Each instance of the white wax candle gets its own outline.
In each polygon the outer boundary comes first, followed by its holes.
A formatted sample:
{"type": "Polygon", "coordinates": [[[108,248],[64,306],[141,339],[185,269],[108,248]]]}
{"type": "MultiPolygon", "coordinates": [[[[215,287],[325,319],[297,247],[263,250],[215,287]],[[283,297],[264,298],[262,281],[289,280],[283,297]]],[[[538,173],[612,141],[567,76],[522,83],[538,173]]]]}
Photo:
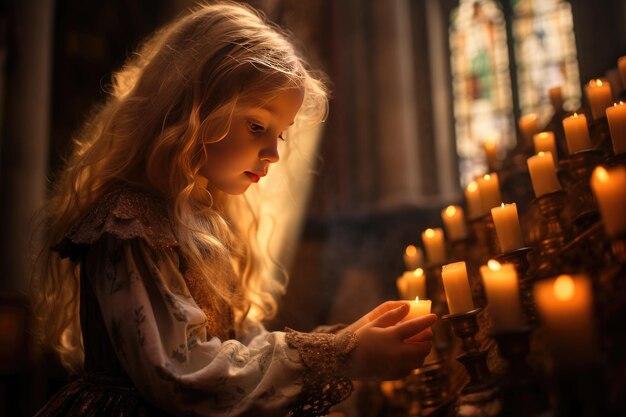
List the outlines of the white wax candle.
{"type": "Polygon", "coordinates": [[[463,209],[459,206],[454,206],[452,205],[442,210],[441,215],[447,234],[449,240],[459,240],[467,237],[467,229],[463,213],[463,209]]]}
{"type": "Polygon", "coordinates": [[[417,297],[424,299],[426,298],[426,277],[422,268],[418,268],[413,271],[406,271],[396,282],[399,294],[404,299],[413,299],[417,297]]]}
{"type": "Polygon", "coordinates": [[[548,193],[560,190],[561,187],[556,174],[556,170],[553,158],[551,152],[540,152],[536,155],[528,158],[527,162],[534,192],[536,197],[540,197],[548,193]]]}
{"type": "Polygon", "coordinates": [[[554,133],[550,131],[546,131],[534,135],[533,138],[535,153],[544,152],[551,152],[554,159],[556,162],[558,159],[558,155],[557,150],[554,133]]]}
{"type": "Polygon", "coordinates": [[[618,66],[621,80],[623,88],[626,88],[626,56],[623,56],[618,59],[618,66]]]}
{"type": "Polygon", "coordinates": [[[591,80],[585,87],[585,91],[592,115],[593,120],[601,118],[605,116],[605,111],[607,107],[611,106],[613,99],[610,84],[607,82],[603,82],[600,78],[595,80],[591,80]]]}
{"type": "Polygon", "coordinates": [[[555,358],[560,361],[574,365],[582,365],[593,356],[595,348],[594,329],[592,321],[592,295],[591,284],[588,278],[583,275],[574,277],[566,275],[561,275],[555,279],[543,280],[536,283],[533,290],[537,310],[547,330],[546,334],[557,354],[555,358]]]}
{"type": "Polygon", "coordinates": [[[591,183],[591,187],[597,200],[607,234],[612,237],[626,232],[626,167],[620,166],[608,170],[601,166],[597,166],[592,173],[591,183]]]}
{"type": "Polygon", "coordinates": [[[403,259],[405,264],[406,270],[414,270],[423,266],[423,253],[421,249],[413,245],[407,246],[403,255],[403,259]]]}
{"type": "Polygon", "coordinates": [[[568,149],[570,155],[574,153],[592,148],[586,117],[584,114],[573,113],[575,114],[566,118],[562,122],[566,138],[568,149]]]}
{"type": "Polygon", "coordinates": [[[497,146],[494,140],[488,140],[483,143],[483,147],[485,154],[488,166],[493,170],[497,163],[497,146]]]}
{"type": "Polygon", "coordinates": [[[563,104],[562,90],[560,86],[556,86],[558,87],[553,87],[548,90],[548,93],[550,101],[555,111],[559,111],[562,110],[563,104]]]}
{"type": "Polygon", "coordinates": [[[476,181],[471,181],[468,185],[465,190],[465,197],[467,205],[468,213],[468,219],[474,219],[486,213],[482,210],[482,203],[477,183],[476,181]]]}
{"type": "Polygon", "coordinates": [[[519,118],[518,123],[519,128],[522,136],[525,142],[525,143],[529,143],[533,135],[539,131],[537,115],[533,113],[522,116],[519,118]]]}
{"type": "Polygon", "coordinates": [[[495,226],[497,236],[500,244],[500,248],[503,253],[511,251],[523,247],[523,242],[516,205],[515,203],[507,204],[502,203],[500,207],[491,208],[491,212],[495,226]]]}
{"type": "Polygon", "coordinates": [[[441,228],[429,228],[422,233],[422,240],[428,259],[431,264],[443,264],[446,259],[445,241],[443,231],[441,228]]]}
{"type": "Polygon", "coordinates": [[[442,269],[442,279],[450,314],[457,314],[466,312],[474,309],[473,301],[469,284],[465,262],[457,262],[450,264],[444,265],[442,269]]]}
{"type": "Polygon", "coordinates": [[[501,204],[502,200],[500,192],[498,175],[495,173],[490,173],[477,180],[478,187],[481,200],[482,208],[484,213],[488,213],[491,208],[499,206],[501,204]]]}
{"type": "Polygon", "coordinates": [[[613,147],[615,155],[626,153],[626,105],[621,101],[606,109],[606,113],[610,130],[613,147]]]}
{"type": "Polygon", "coordinates": [[[431,300],[424,300],[417,298],[409,301],[410,310],[408,314],[400,321],[404,321],[420,317],[431,313],[431,307],[432,303],[431,300]]]}
{"type": "Polygon", "coordinates": [[[526,325],[522,312],[519,291],[519,282],[517,273],[513,264],[501,264],[494,260],[489,260],[487,265],[480,266],[480,270],[488,302],[488,306],[489,314],[494,330],[499,331],[511,331],[518,330],[526,325]]]}

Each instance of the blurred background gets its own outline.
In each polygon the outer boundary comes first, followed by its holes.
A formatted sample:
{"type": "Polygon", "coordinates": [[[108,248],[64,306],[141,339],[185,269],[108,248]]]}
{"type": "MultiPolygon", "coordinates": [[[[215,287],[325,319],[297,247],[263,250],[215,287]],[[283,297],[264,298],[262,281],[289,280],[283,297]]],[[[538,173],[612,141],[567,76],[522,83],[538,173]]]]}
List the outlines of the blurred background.
{"type": "MultiPolygon", "coordinates": [[[[289,255],[283,257],[291,275],[288,295],[270,328],[308,330],[321,323],[350,322],[384,300],[397,298],[395,278],[404,272],[402,253],[408,244],[419,244],[419,235],[426,227],[441,226],[440,209],[450,204],[462,204],[463,186],[487,168],[482,146],[486,140],[495,141],[503,151],[515,145],[517,119],[532,110],[545,122],[552,116],[547,91],[556,84],[562,87],[566,111],[580,107],[583,83],[602,75],[616,84],[616,59],[626,53],[626,3],[622,0],[478,0],[252,0],[248,1],[300,40],[313,67],[325,71],[331,82],[330,113],[314,146],[307,148],[311,168],[297,208],[284,207],[294,212],[289,228],[289,255]]],[[[74,133],[93,107],[105,99],[104,85],[145,36],[196,3],[188,0],[1,0],[0,5],[0,231],[0,416],[31,416],[68,378],[54,358],[31,343],[28,286],[34,216],[45,200],[50,181],[66,156],[74,133]]]]}

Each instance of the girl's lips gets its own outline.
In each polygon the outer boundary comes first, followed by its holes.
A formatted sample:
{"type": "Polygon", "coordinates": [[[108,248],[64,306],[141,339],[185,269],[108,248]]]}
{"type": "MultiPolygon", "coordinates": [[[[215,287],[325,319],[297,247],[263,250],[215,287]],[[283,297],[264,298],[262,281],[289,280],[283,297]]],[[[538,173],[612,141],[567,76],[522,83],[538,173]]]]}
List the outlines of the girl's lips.
{"type": "Polygon", "coordinates": [[[257,183],[259,182],[260,178],[260,176],[251,172],[247,172],[247,170],[245,173],[252,182],[257,183]]]}

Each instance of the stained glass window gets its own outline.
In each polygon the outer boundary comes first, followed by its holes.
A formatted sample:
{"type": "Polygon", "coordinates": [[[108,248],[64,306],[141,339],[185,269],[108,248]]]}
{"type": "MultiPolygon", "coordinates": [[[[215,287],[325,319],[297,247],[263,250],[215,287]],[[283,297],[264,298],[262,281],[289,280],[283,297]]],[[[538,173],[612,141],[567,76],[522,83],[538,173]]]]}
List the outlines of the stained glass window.
{"type": "Polygon", "coordinates": [[[477,176],[485,173],[487,168],[483,146],[484,141],[494,141],[500,149],[511,147],[515,142],[508,54],[505,22],[502,11],[496,1],[484,0],[461,0],[459,5],[451,14],[450,36],[451,56],[451,66],[453,82],[454,112],[457,152],[460,166],[461,182],[463,187],[477,176]]]}
{"type": "Polygon", "coordinates": [[[561,86],[564,109],[572,111],[580,106],[581,94],[571,6],[566,0],[510,0],[514,14],[513,23],[514,45],[521,114],[536,113],[545,120],[550,117],[553,110],[549,101],[548,90],[552,87],[561,86]]]}

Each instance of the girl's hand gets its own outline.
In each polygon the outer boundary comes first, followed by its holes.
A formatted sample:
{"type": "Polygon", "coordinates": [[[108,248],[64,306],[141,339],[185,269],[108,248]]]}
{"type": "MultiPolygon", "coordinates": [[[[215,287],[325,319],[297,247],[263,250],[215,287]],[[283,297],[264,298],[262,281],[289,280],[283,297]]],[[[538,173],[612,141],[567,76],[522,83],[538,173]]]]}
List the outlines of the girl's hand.
{"type": "MultiPolygon", "coordinates": [[[[406,301],[388,301],[381,304],[350,325],[341,330],[344,331],[349,330],[356,333],[357,330],[375,320],[382,315],[403,305],[408,305],[406,301]]],[[[409,311],[407,308],[407,313],[409,311]]]]}
{"type": "Polygon", "coordinates": [[[409,312],[409,305],[404,302],[401,306],[381,314],[374,320],[362,326],[355,332],[359,340],[359,344],[348,360],[348,369],[347,376],[352,379],[359,379],[392,380],[401,378],[409,374],[413,369],[421,367],[424,359],[430,351],[431,347],[432,332],[429,328],[436,322],[437,316],[432,314],[398,323],[409,312]]]}

